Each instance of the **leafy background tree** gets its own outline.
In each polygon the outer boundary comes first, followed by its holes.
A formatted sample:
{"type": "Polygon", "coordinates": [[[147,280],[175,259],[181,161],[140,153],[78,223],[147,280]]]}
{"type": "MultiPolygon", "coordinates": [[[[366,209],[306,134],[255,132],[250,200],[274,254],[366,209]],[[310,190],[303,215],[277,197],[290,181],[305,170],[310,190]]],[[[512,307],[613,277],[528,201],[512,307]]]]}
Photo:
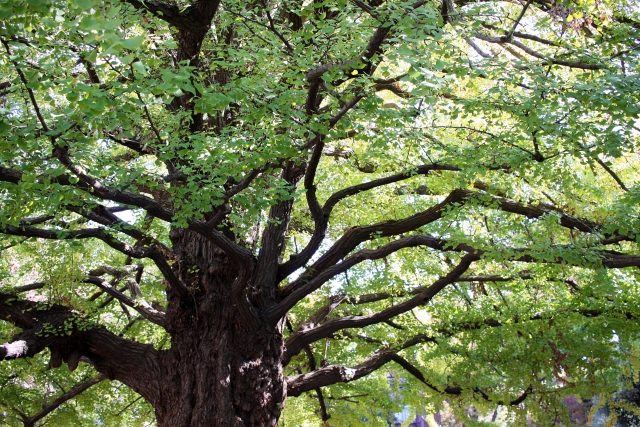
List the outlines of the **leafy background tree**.
{"type": "Polygon", "coordinates": [[[611,396],[627,382],[637,382],[638,250],[638,44],[640,29],[637,6],[623,1],[339,1],[171,2],[127,0],[20,1],[0,4],[0,109],[1,274],[0,315],[2,326],[0,405],[8,425],[95,425],[268,425],[328,421],[333,425],[386,424],[385,416],[407,403],[433,408],[447,398],[460,418],[471,403],[484,413],[506,405],[509,423],[568,421],[564,396],[611,396]],[[420,393],[411,395],[389,386],[390,369],[420,393]]]}

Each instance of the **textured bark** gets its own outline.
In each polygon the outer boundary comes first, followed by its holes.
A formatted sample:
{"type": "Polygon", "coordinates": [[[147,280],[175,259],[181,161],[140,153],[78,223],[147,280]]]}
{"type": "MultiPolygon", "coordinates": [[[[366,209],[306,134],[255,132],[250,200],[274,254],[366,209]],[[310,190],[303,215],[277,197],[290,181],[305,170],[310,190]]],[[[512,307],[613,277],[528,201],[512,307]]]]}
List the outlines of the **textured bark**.
{"type": "Polygon", "coordinates": [[[285,381],[282,369],[283,339],[281,327],[262,322],[256,317],[250,322],[238,305],[242,299],[233,293],[238,273],[223,251],[196,233],[184,230],[174,230],[171,234],[174,250],[180,259],[173,267],[189,291],[184,299],[177,293],[168,290],[167,327],[172,337],[171,349],[163,352],[159,358],[162,379],[158,399],[153,402],[159,426],[276,426],[286,394],[285,381]]]}

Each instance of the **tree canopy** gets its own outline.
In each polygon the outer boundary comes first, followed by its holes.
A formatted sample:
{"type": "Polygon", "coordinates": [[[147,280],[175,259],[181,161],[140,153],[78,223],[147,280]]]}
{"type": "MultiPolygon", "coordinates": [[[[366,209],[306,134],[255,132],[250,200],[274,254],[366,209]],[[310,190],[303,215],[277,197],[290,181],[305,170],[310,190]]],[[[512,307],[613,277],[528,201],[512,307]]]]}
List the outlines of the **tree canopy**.
{"type": "Polygon", "coordinates": [[[640,62],[640,13],[634,2],[623,0],[432,1],[208,0],[19,0],[0,3],[0,342],[0,409],[8,426],[60,425],[261,426],[327,422],[333,425],[387,425],[386,416],[407,403],[421,408],[448,399],[461,418],[470,404],[485,412],[504,405],[510,423],[569,419],[562,399],[567,396],[613,395],[625,381],[638,382],[640,182],[639,163],[640,62]],[[387,378],[390,372],[407,383],[402,387],[387,378]]]}

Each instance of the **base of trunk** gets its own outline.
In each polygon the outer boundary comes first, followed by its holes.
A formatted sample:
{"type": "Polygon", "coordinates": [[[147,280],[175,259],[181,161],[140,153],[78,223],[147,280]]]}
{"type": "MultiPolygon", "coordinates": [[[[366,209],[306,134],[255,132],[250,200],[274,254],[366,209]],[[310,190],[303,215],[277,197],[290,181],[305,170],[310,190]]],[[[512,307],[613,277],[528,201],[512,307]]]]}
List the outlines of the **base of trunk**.
{"type": "Polygon", "coordinates": [[[237,305],[242,296],[235,295],[233,290],[241,274],[220,249],[196,233],[182,229],[172,229],[171,236],[173,251],[178,260],[172,267],[176,275],[185,286],[186,291],[180,292],[172,288],[167,288],[168,305],[166,315],[167,330],[171,336],[171,349],[161,352],[159,363],[163,382],[157,399],[152,403],[156,411],[157,422],[160,427],[199,427],[210,426],[239,427],[276,426],[286,394],[286,385],[282,369],[283,341],[281,326],[264,324],[253,312],[240,311],[237,305]]]}
{"type": "Polygon", "coordinates": [[[165,381],[159,402],[154,403],[159,427],[195,427],[210,426],[239,427],[276,426],[286,396],[285,383],[281,362],[282,352],[282,336],[276,331],[264,331],[249,333],[238,330],[215,330],[215,325],[211,325],[207,332],[200,335],[197,345],[186,345],[184,338],[176,341],[182,341],[179,348],[174,347],[162,355],[162,367],[165,381]]]}

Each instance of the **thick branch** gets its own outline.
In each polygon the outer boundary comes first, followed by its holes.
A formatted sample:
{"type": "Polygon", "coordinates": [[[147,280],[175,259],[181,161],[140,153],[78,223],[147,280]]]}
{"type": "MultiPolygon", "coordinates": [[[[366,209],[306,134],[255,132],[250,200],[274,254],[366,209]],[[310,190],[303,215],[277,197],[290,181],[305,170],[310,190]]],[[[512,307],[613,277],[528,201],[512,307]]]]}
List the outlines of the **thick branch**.
{"type": "Polygon", "coordinates": [[[292,292],[299,292],[298,288],[303,286],[308,290],[313,288],[307,285],[311,280],[326,269],[334,265],[360,244],[365,241],[370,240],[372,236],[381,237],[393,236],[413,230],[439,219],[450,204],[463,202],[467,195],[466,190],[455,190],[444,201],[425,211],[399,221],[387,221],[369,226],[351,228],[317,261],[299,278],[280,290],[280,298],[287,298],[292,292]]]}
{"type": "Polygon", "coordinates": [[[70,205],[66,206],[67,209],[97,223],[123,233],[138,240],[143,240],[148,239],[147,236],[135,227],[127,223],[121,219],[103,205],[98,204],[92,209],[85,207],[70,205]]]}
{"type": "Polygon", "coordinates": [[[475,261],[480,258],[475,254],[468,254],[463,257],[458,265],[445,276],[437,280],[418,295],[402,303],[393,306],[379,312],[373,313],[369,315],[359,316],[348,316],[331,320],[314,328],[306,329],[299,329],[287,339],[286,344],[285,356],[283,358],[285,364],[295,355],[299,353],[305,345],[318,340],[322,337],[327,337],[339,330],[349,328],[357,328],[383,322],[417,307],[428,303],[443,289],[448,285],[456,281],[470,266],[475,261]]]}
{"type": "Polygon", "coordinates": [[[81,357],[86,357],[96,369],[111,379],[117,379],[127,385],[153,403],[158,397],[160,374],[156,358],[158,353],[152,346],[138,343],[124,339],[103,328],[90,325],[88,321],[78,316],[68,308],[57,305],[48,306],[28,300],[15,300],[15,294],[0,294],[0,319],[9,322],[22,329],[21,333],[14,335],[11,342],[0,346],[0,360],[30,357],[48,348],[51,352],[50,367],[59,367],[65,360],[70,370],[75,370],[81,357]]]}
{"type": "MultiPolygon", "coordinates": [[[[370,75],[375,68],[375,66],[371,61],[375,54],[380,53],[380,49],[384,41],[392,29],[393,25],[385,25],[378,27],[370,39],[363,53],[355,58],[337,63],[324,64],[306,72],[306,76],[309,87],[306,104],[306,110],[308,115],[315,113],[318,103],[317,95],[322,81],[322,77],[325,73],[333,68],[339,68],[344,70],[358,66],[357,68],[361,68],[360,73],[366,75],[370,75]],[[364,67],[360,67],[363,62],[364,67]]],[[[332,83],[336,87],[343,83],[346,79],[332,83]]],[[[412,9],[418,6],[412,4],[412,9]]],[[[418,2],[417,5],[423,4],[418,2]]]]}
{"type": "MultiPolygon", "coordinates": [[[[441,390],[436,387],[426,380],[420,371],[403,358],[390,349],[384,349],[379,351],[364,362],[352,368],[338,365],[330,365],[319,369],[309,373],[287,378],[287,391],[289,396],[298,396],[304,392],[326,386],[342,382],[350,382],[356,380],[373,372],[380,368],[390,361],[394,361],[430,388],[437,392],[452,395],[458,395],[462,392],[462,388],[458,387],[446,387],[441,390]]],[[[510,405],[517,405],[525,399],[521,396],[519,398],[511,402],[510,405]]],[[[503,404],[501,401],[497,404],[503,404]]]]}
{"type": "MultiPolygon", "coordinates": [[[[287,378],[288,391],[288,395],[293,396],[297,396],[306,391],[316,388],[342,382],[350,382],[369,374],[383,366],[390,361],[394,361],[430,388],[439,393],[454,395],[458,395],[462,393],[462,388],[448,386],[440,389],[430,383],[418,369],[391,349],[386,348],[380,350],[364,362],[352,368],[336,365],[327,366],[306,374],[302,374],[294,377],[287,378]]],[[[516,405],[522,402],[526,398],[527,392],[508,404],[512,405],[516,405]]],[[[484,396],[488,399],[487,394],[477,390],[484,396]]],[[[423,340],[412,340],[416,343],[423,340]]],[[[497,404],[503,405],[502,401],[497,404]]],[[[409,347],[406,345],[401,348],[409,347]]]]}
{"type": "MultiPolygon", "coordinates": [[[[479,259],[484,255],[484,251],[476,250],[470,253],[471,249],[460,245],[455,246],[443,240],[431,238],[422,240],[423,245],[442,250],[461,251],[470,252],[464,256],[459,265],[446,276],[438,280],[411,299],[381,311],[365,316],[349,316],[331,320],[314,328],[300,328],[287,339],[284,361],[288,361],[291,357],[300,352],[303,346],[329,336],[340,329],[362,327],[382,322],[419,306],[427,303],[441,290],[448,284],[458,281],[460,277],[473,261],[479,259]]],[[[618,253],[611,251],[599,251],[602,265],[607,268],[617,268],[636,267],[640,266],[640,257],[618,253]]],[[[553,260],[536,258],[532,255],[518,255],[520,253],[529,251],[525,249],[514,250],[513,260],[519,262],[549,262],[573,265],[576,261],[559,257],[553,260]]],[[[381,295],[376,294],[375,297],[382,299],[381,295]]],[[[582,315],[590,315],[585,310],[582,315]]],[[[335,267],[341,268],[342,262],[335,267]]],[[[347,262],[349,258],[343,262],[347,262]]]]}
{"type": "MultiPolygon", "coordinates": [[[[354,227],[350,229],[317,261],[297,280],[284,287],[280,291],[281,298],[285,298],[303,283],[307,283],[326,269],[334,265],[364,241],[370,240],[373,236],[378,237],[394,236],[415,230],[420,227],[438,220],[449,207],[455,204],[459,205],[472,201],[488,208],[497,208],[502,211],[525,216],[532,219],[539,218],[545,215],[558,215],[560,226],[588,233],[595,233],[602,229],[601,224],[572,216],[562,212],[542,206],[526,205],[509,199],[492,196],[479,192],[460,189],[452,191],[449,196],[440,203],[428,209],[401,220],[393,221],[387,221],[368,226],[354,227]]],[[[385,184],[387,180],[395,179],[400,180],[403,174],[366,183],[343,190],[330,197],[323,209],[326,215],[339,200],[350,195],[385,184]]],[[[290,263],[282,265],[283,271],[288,272],[294,266],[299,267],[299,260],[293,258],[290,263]]],[[[312,241],[309,245],[319,246],[326,231],[323,231],[322,237],[318,236],[319,242],[312,241]]],[[[305,258],[316,251],[311,248],[305,254],[305,258]]]]}
{"type": "Polygon", "coordinates": [[[393,352],[389,350],[382,350],[362,363],[352,368],[336,365],[330,365],[309,373],[287,378],[287,396],[298,396],[304,392],[316,389],[325,386],[341,382],[350,382],[365,376],[378,369],[390,361],[393,352]]]}
{"type": "MultiPolygon", "coordinates": [[[[381,292],[361,295],[337,295],[330,297],[329,303],[322,307],[305,321],[301,325],[298,329],[306,329],[307,324],[314,326],[326,318],[337,306],[343,302],[353,305],[367,304],[394,298],[403,297],[409,295],[417,295],[426,290],[427,286],[420,286],[405,292],[398,292],[393,294],[385,292],[381,292]]],[[[516,277],[509,277],[494,275],[476,275],[472,276],[461,276],[455,282],[505,282],[515,280],[516,277]]],[[[517,277],[524,280],[532,278],[530,275],[522,274],[517,277]]]]}
{"type": "MultiPolygon", "coordinates": [[[[167,222],[171,222],[174,214],[171,210],[166,208],[151,198],[141,195],[104,186],[101,182],[84,174],[82,170],[73,165],[68,155],[64,155],[68,160],[63,159],[72,170],[75,175],[82,178],[82,180],[73,185],[69,175],[61,175],[54,177],[45,177],[56,183],[67,186],[73,186],[94,196],[104,200],[109,200],[126,205],[133,206],[143,209],[150,213],[151,215],[167,222]]],[[[19,184],[23,175],[22,171],[0,166],[0,181],[9,182],[13,184],[19,184]]]]}
{"type": "MultiPolygon", "coordinates": [[[[459,167],[452,165],[442,165],[433,164],[429,165],[422,165],[412,170],[406,172],[367,182],[341,190],[329,197],[321,209],[315,196],[315,188],[312,183],[305,182],[306,193],[309,204],[315,223],[314,233],[309,243],[299,254],[291,256],[289,260],[280,266],[278,277],[281,280],[288,276],[294,271],[306,264],[317,251],[325,237],[331,212],[337,203],[346,198],[369,190],[393,183],[408,179],[417,175],[428,175],[431,171],[440,170],[459,171],[459,167]]],[[[314,163],[310,163],[310,168],[313,164],[314,163]]]]}
{"type": "Polygon", "coordinates": [[[46,286],[46,283],[42,282],[35,282],[33,283],[13,288],[11,291],[17,293],[28,292],[28,291],[40,289],[46,286]]]}
{"type": "MultiPolygon", "coordinates": [[[[388,244],[375,249],[364,249],[357,252],[340,263],[325,269],[311,279],[303,278],[299,279],[293,283],[294,289],[279,305],[278,315],[283,315],[299,301],[307,295],[321,287],[325,283],[332,278],[346,271],[355,265],[366,260],[372,260],[384,258],[393,253],[399,250],[412,247],[423,246],[431,247],[440,250],[446,250],[440,240],[431,236],[423,235],[402,237],[388,244]]],[[[458,245],[456,249],[474,252],[473,248],[466,246],[458,245]]]]}
{"type": "MultiPolygon", "coordinates": [[[[282,200],[273,205],[269,212],[268,222],[262,234],[260,253],[256,265],[256,273],[253,284],[258,287],[263,297],[270,301],[274,300],[276,288],[275,282],[278,266],[278,260],[285,246],[285,234],[288,227],[294,200],[292,196],[289,200],[282,200]]],[[[288,191],[293,192],[302,175],[303,169],[296,167],[293,162],[289,162],[283,170],[281,176],[288,184],[288,191]]]]}
{"type": "Polygon", "coordinates": [[[198,9],[193,5],[182,10],[178,5],[173,4],[169,4],[155,0],[146,0],[142,1],[136,0],[121,0],[131,5],[136,9],[148,11],[156,17],[166,22],[180,30],[188,31],[207,30],[210,22],[202,19],[198,9]]]}

